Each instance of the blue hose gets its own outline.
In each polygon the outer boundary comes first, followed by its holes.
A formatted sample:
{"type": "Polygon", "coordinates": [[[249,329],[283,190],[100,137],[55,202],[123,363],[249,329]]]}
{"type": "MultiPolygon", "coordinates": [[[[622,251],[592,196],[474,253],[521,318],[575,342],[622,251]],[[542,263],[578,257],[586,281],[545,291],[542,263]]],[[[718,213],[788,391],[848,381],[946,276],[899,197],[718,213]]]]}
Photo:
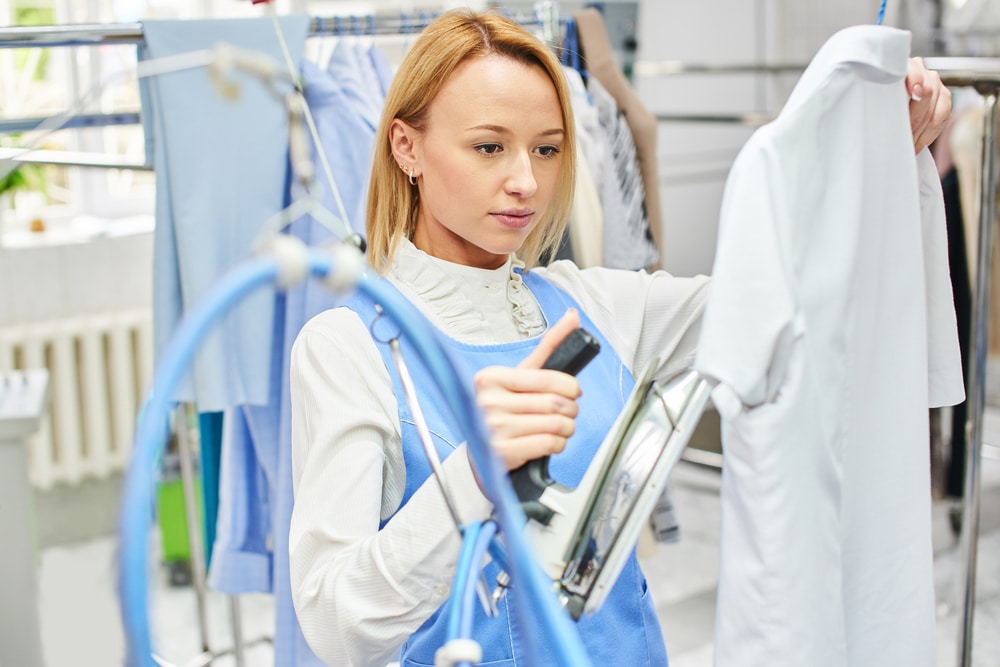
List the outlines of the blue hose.
{"type": "Polygon", "coordinates": [[[471,638],[474,613],[473,611],[476,598],[475,591],[477,581],[479,577],[480,566],[491,542],[496,534],[497,526],[494,522],[489,521],[481,526],[478,535],[476,535],[470,557],[470,567],[466,574],[466,578],[462,581],[464,588],[460,591],[461,595],[459,632],[461,637],[471,638]]]}
{"type": "Polygon", "coordinates": [[[465,586],[471,572],[478,572],[473,555],[482,527],[482,523],[478,521],[473,521],[464,526],[462,546],[457,563],[452,590],[452,595],[449,601],[446,635],[446,641],[459,638],[470,638],[470,633],[463,634],[463,628],[464,598],[466,593],[472,591],[465,586]]]}
{"type": "MultiPolygon", "coordinates": [[[[592,664],[581,642],[575,625],[552,593],[552,582],[537,563],[523,530],[526,519],[503,468],[490,447],[479,409],[472,395],[460,381],[459,366],[428,329],[412,324],[423,320],[415,307],[395,291],[376,281],[362,281],[358,286],[359,290],[381,305],[409,338],[437,384],[467,439],[469,450],[487,496],[495,505],[508,552],[508,571],[516,584],[510,591],[515,604],[515,612],[525,618],[533,615],[533,622],[524,624],[529,647],[539,645],[548,637],[556,653],[554,667],[588,667],[592,664]]],[[[536,660],[529,660],[527,664],[541,664],[536,660]]]]}
{"type": "MultiPolygon", "coordinates": [[[[277,280],[280,268],[273,257],[248,261],[227,274],[181,322],[158,364],[152,388],[139,419],[135,444],[123,488],[120,527],[121,546],[119,583],[123,622],[127,643],[127,665],[155,667],[149,631],[147,583],[148,539],[152,524],[150,507],[154,493],[153,469],[163,444],[171,406],[169,398],[191,363],[202,340],[219,320],[250,293],[277,280]]],[[[458,371],[459,366],[431,331],[416,322],[423,322],[414,306],[379,280],[362,279],[357,288],[378,303],[413,343],[466,435],[472,457],[488,497],[494,502],[505,537],[508,560],[503,565],[517,584],[512,590],[516,613],[534,620],[526,624],[530,664],[531,648],[546,639],[556,650],[556,667],[589,667],[591,663],[581,643],[575,626],[551,593],[551,583],[533,557],[531,548],[521,530],[526,520],[503,469],[490,448],[479,409],[458,371]]],[[[329,255],[309,250],[310,275],[326,276],[333,265],[329,255]]]]}

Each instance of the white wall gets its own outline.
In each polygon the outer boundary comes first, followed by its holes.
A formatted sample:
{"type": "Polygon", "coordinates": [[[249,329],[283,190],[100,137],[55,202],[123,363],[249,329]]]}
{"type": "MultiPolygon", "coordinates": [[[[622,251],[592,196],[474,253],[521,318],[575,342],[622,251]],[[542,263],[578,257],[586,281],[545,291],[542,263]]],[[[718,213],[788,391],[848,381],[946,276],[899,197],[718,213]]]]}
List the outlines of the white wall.
{"type": "MultiPolygon", "coordinates": [[[[805,65],[824,42],[838,30],[851,25],[876,22],[879,6],[878,0],[843,0],[823,3],[786,0],[647,0],[640,4],[638,60],[648,62],[671,60],[701,64],[742,64],[761,63],[805,65]]],[[[659,131],[660,178],[664,217],[664,267],[679,275],[710,273],[714,252],[717,220],[725,177],[732,160],[755,127],[732,124],[662,122],[659,131]]],[[[653,114],[740,114],[778,111],[791,90],[798,75],[769,76],[749,73],[637,77],[633,84],[653,114]]],[[[893,26],[898,19],[899,2],[890,2],[885,23],[893,26]]]]}

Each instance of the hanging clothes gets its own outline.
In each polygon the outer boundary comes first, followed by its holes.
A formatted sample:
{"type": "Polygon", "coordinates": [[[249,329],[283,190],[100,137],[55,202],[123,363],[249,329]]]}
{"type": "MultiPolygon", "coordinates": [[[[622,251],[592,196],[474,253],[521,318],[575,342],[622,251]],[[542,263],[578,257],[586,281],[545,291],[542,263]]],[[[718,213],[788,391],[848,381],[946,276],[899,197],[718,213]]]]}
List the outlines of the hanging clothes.
{"type": "MultiPolygon", "coordinates": [[[[942,178],[942,186],[947,226],[947,235],[950,277],[955,308],[962,369],[968,368],[969,345],[972,339],[972,295],[969,278],[968,259],[966,254],[965,231],[959,178],[956,170],[953,166],[942,178]]],[[[967,438],[966,428],[968,413],[968,400],[955,405],[950,416],[950,425],[946,427],[949,434],[949,457],[945,479],[945,493],[951,498],[962,498],[964,494],[964,485],[967,438]]]]}
{"type": "Polygon", "coordinates": [[[604,218],[600,192],[608,176],[606,172],[613,167],[606,135],[600,125],[598,114],[592,103],[580,73],[571,67],[563,67],[570,90],[577,140],[576,177],[573,202],[571,207],[567,228],[573,251],[572,259],[581,268],[603,266],[604,218]]]}
{"type": "Polygon", "coordinates": [[[659,255],[650,235],[645,205],[645,192],[631,133],[613,98],[595,77],[588,81],[588,89],[607,143],[609,159],[606,170],[602,177],[600,194],[603,211],[603,267],[637,270],[656,264],[659,255]]]}
{"type": "MultiPolygon", "coordinates": [[[[662,254],[662,219],[658,170],[657,125],[656,119],[643,104],[616,63],[602,15],[597,9],[591,7],[575,13],[573,17],[586,71],[591,79],[596,79],[613,97],[625,120],[636,155],[644,193],[645,231],[643,236],[648,234],[650,243],[656,255],[645,264],[634,266],[622,266],[616,263],[605,263],[606,266],[626,268],[656,267],[662,254]]],[[[607,219],[606,225],[613,223],[607,219]]]]}
{"type": "Polygon", "coordinates": [[[938,173],[927,150],[914,158],[905,86],[911,35],[891,28],[862,25],[839,32],[821,47],[777,119],[753,135],[739,154],[726,183],[713,276],[695,367],[718,383],[712,396],[723,420],[722,533],[714,660],[719,667],[750,666],[936,665],[935,616],[931,541],[928,408],[961,402],[964,392],[948,268],[945,221],[938,173]]]}
{"type": "MultiPolygon", "coordinates": [[[[156,176],[156,225],[154,233],[154,345],[158,357],[186,312],[231,268],[251,255],[252,246],[264,221],[283,207],[288,128],[287,109],[260,82],[241,72],[233,72],[233,80],[240,84],[240,96],[236,101],[222,98],[205,67],[142,79],[145,134],[154,140],[151,146],[156,176]]],[[[189,378],[180,383],[171,400],[196,402],[200,411],[220,411],[238,404],[265,404],[269,394],[267,359],[272,343],[270,338],[274,292],[264,288],[247,297],[205,340],[189,378]]],[[[213,47],[220,42],[262,52],[284,63],[272,20],[254,19],[144,21],[142,59],[166,57],[213,47]]],[[[303,51],[310,17],[301,14],[278,19],[294,59],[303,51]]]]}
{"type": "MultiPolygon", "coordinates": [[[[219,526],[208,583],[215,589],[232,594],[255,591],[271,592],[275,598],[275,664],[296,667],[322,664],[304,641],[291,601],[288,559],[288,533],[293,499],[290,466],[290,404],[288,392],[288,363],[290,347],[303,324],[316,314],[339,305],[339,297],[313,281],[274,297],[273,347],[270,353],[271,393],[265,406],[243,406],[226,412],[223,473],[219,526]]],[[[374,134],[366,94],[360,92],[358,75],[337,59],[349,52],[335,50],[329,69],[338,73],[337,78],[306,60],[301,65],[306,101],[314,116],[318,133],[347,212],[353,212],[350,227],[363,230],[366,185],[374,134]]],[[[288,232],[314,247],[334,240],[331,231],[309,216],[291,223],[288,232]]],[[[329,186],[324,188],[322,203],[331,211],[337,211],[329,186]]],[[[316,177],[325,183],[322,171],[316,177]]]]}

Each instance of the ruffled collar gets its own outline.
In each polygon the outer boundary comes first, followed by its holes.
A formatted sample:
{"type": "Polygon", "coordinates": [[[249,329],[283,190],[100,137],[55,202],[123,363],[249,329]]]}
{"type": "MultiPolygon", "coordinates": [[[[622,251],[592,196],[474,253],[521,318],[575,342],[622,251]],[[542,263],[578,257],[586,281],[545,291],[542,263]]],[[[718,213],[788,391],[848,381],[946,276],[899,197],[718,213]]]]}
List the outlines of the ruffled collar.
{"type": "Polygon", "coordinates": [[[398,285],[405,288],[422,303],[423,309],[445,333],[460,340],[482,342],[506,342],[540,335],[547,328],[542,312],[530,290],[524,284],[520,271],[525,264],[512,253],[505,264],[496,269],[482,269],[453,263],[433,257],[415,247],[409,239],[400,239],[387,275],[398,285]]]}

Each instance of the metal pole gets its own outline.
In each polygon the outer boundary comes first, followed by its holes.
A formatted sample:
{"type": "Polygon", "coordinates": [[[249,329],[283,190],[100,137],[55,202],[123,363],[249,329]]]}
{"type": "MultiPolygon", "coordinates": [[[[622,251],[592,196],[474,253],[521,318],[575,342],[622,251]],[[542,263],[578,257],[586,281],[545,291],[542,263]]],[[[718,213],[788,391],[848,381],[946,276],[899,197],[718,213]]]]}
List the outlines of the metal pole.
{"type": "MultiPolygon", "coordinates": [[[[144,41],[142,23],[122,23],[118,24],[75,24],[44,26],[14,26],[0,27],[0,48],[21,48],[66,47],[139,44],[144,41]]],[[[312,17],[309,27],[309,35],[343,35],[350,36],[373,35],[401,35],[422,30],[435,18],[436,14],[409,17],[404,14],[396,16],[357,16],[312,17]]],[[[537,26],[542,22],[533,13],[511,14],[511,19],[524,26],[537,26]]]]}
{"type": "Polygon", "coordinates": [[[236,667],[244,667],[246,663],[244,647],[244,640],[242,630],[242,625],[241,612],[239,604],[239,599],[235,596],[229,596],[229,601],[231,625],[233,638],[233,650],[236,667]]]}
{"type": "Polygon", "coordinates": [[[962,530],[960,538],[961,568],[961,580],[964,585],[958,656],[958,667],[971,667],[972,659],[976,582],[976,568],[980,510],[981,478],[982,421],[986,391],[986,372],[988,353],[988,334],[994,216],[995,215],[997,102],[998,86],[994,83],[976,87],[984,98],[984,127],[982,149],[982,178],[980,186],[980,213],[978,237],[977,281],[972,325],[973,335],[970,357],[973,361],[969,369],[969,411],[966,427],[968,436],[967,442],[962,530]]]}
{"type": "Polygon", "coordinates": [[[188,403],[182,403],[177,407],[175,429],[177,436],[178,448],[187,522],[193,588],[196,596],[197,618],[202,650],[209,653],[206,613],[205,559],[195,491],[195,478],[192,461],[193,451],[191,445],[187,419],[188,411],[188,403]]]}

